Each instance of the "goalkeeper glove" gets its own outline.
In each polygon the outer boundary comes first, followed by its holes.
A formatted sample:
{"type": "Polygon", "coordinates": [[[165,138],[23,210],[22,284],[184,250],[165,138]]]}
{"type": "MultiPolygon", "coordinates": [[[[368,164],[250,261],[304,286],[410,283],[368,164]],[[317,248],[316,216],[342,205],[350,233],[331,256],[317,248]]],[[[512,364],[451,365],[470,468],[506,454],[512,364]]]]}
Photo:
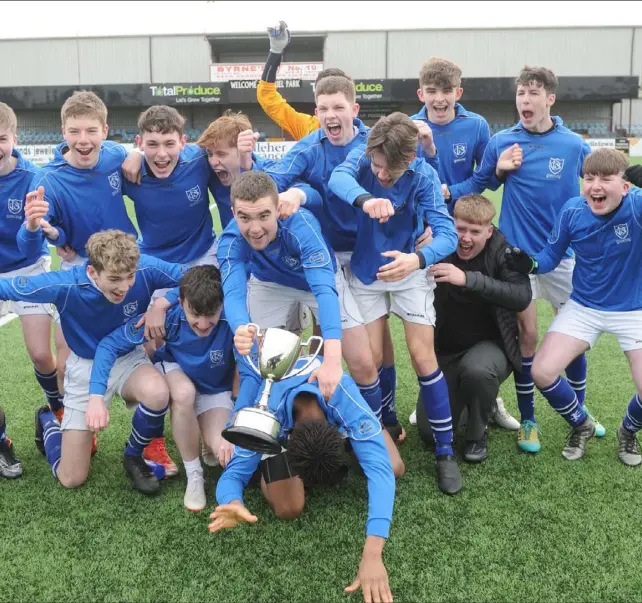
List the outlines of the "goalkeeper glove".
{"type": "Polygon", "coordinates": [[[516,247],[510,247],[505,250],[506,267],[513,271],[525,274],[536,274],[538,267],[537,261],[525,252],[516,247]]]}
{"type": "Polygon", "coordinates": [[[270,52],[276,54],[282,54],[289,42],[291,37],[287,25],[284,21],[280,21],[278,25],[274,27],[268,27],[267,30],[269,35],[270,45],[270,52]]]}

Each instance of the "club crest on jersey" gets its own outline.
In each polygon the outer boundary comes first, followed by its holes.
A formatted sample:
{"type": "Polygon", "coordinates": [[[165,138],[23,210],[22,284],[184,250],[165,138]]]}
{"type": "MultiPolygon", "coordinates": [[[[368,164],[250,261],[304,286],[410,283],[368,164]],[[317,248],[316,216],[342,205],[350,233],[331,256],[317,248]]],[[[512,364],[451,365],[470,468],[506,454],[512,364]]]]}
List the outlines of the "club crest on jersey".
{"type": "Polygon", "coordinates": [[[374,428],[372,422],[370,421],[363,421],[359,424],[358,431],[361,435],[365,435],[368,433],[372,432],[374,428]]]}
{"type": "Polygon", "coordinates": [[[201,197],[201,191],[199,185],[197,185],[186,191],[186,195],[188,199],[192,205],[200,201],[201,197]]]}
{"type": "Polygon", "coordinates": [[[121,183],[120,176],[118,172],[115,172],[108,176],[108,180],[111,187],[116,191],[120,191],[121,187],[121,183]]]}
{"type": "Polygon", "coordinates": [[[549,172],[554,176],[559,176],[563,169],[564,165],[564,159],[558,158],[549,158],[549,172]]]}
{"type": "Polygon", "coordinates": [[[615,233],[619,240],[618,243],[623,242],[630,241],[629,234],[628,224],[624,223],[624,224],[615,225],[614,227],[615,233]]]}
{"type": "Polygon", "coordinates": [[[138,301],[134,301],[127,304],[123,307],[123,310],[126,316],[130,317],[134,316],[137,312],[138,308],[138,301]]]}
{"type": "Polygon", "coordinates": [[[129,337],[133,340],[137,338],[142,327],[138,329],[134,323],[130,323],[127,328],[129,337]]]}
{"type": "Polygon", "coordinates": [[[319,251],[312,254],[309,258],[309,265],[314,266],[320,266],[324,265],[328,262],[326,255],[323,251],[319,251]]]}
{"type": "Polygon", "coordinates": [[[298,259],[291,256],[282,256],[282,261],[290,267],[290,268],[295,269],[299,266],[300,263],[298,259]]]}
{"type": "Polygon", "coordinates": [[[453,146],[453,154],[455,158],[454,163],[463,161],[466,157],[467,147],[467,143],[454,143],[453,146]]]}
{"type": "Polygon", "coordinates": [[[221,364],[221,363],[223,359],[223,351],[221,350],[210,350],[210,359],[213,365],[215,366],[221,364]]]}
{"type": "Polygon", "coordinates": [[[20,199],[8,199],[8,207],[9,211],[13,214],[19,214],[22,209],[23,205],[23,201],[20,199]]]}

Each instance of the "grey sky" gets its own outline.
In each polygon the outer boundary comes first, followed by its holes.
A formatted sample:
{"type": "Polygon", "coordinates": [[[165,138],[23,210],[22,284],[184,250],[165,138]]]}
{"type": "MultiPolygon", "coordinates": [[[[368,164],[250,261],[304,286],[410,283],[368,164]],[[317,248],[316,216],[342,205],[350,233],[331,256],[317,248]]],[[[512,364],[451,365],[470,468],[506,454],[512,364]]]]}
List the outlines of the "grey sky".
{"type": "Polygon", "coordinates": [[[586,26],[642,25],[642,3],[593,1],[577,2],[514,1],[498,2],[448,2],[371,1],[367,2],[335,1],[286,2],[282,1],[252,2],[218,1],[213,2],[199,1],[136,1],[40,2],[0,1],[3,26],[0,32],[0,39],[157,34],[242,32],[263,32],[268,25],[283,18],[293,31],[332,31],[362,29],[405,29],[503,27],[586,26]]]}

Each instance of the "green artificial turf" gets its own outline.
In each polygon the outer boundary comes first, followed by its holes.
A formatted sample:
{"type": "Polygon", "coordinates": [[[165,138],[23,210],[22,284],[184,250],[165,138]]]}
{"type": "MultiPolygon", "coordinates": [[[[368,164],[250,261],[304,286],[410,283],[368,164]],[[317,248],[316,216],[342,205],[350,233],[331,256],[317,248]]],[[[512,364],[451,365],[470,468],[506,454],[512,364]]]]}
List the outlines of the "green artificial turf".
{"type": "MultiPolygon", "coordinates": [[[[110,429],[100,434],[88,482],[78,490],[66,491],[54,480],[48,465],[34,447],[34,411],[44,401],[22,342],[19,320],[0,328],[0,402],[6,410],[9,434],[24,465],[24,475],[16,481],[0,480],[0,601],[211,601],[225,603],[360,601],[361,595],[344,595],[343,590],[355,577],[364,540],[367,494],[364,478],[356,466],[340,488],[311,492],[303,515],[294,522],[277,521],[256,488],[247,489],[246,504],[260,521],[214,536],[207,531],[208,515],[214,507],[214,488],[220,470],[206,468],[208,510],[195,514],[183,509],[184,473],[164,483],[161,496],[149,499],[132,490],[122,468],[122,449],[130,431],[130,415],[118,398],[112,400],[110,429]]],[[[612,336],[604,336],[588,354],[589,365],[587,405],[607,429],[606,439],[590,441],[586,458],[569,463],[560,455],[568,427],[537,393],[536,408],[543,448],[537,456],[517,452],[516,434],[491,427],[489,460],[480,466],[461,464],[465,485],[459,496],[447,497],[436,489],[434,459],[407,421],[419,388],[412,370],[398,319],[391,320],[396,345],[398,380],[397,407],[409,436],[401,448],[407,474],[398,481],[393,525],[384,556],[395,601],[413,603],[428,601],[639,601],[642,585],[638,564],[642,538],[635,519],[642,481],[640,469],[627,468],[618,461],[615,430],[634,391],[626,360],[612,336]]],[[[517,413],[512,376],[500,391],[510,412],[517,413]]],[[[550,307],[540,302],[539,324],[542,335],[552,318],[550,307]]],[[[180,460],[167,423],[168,449],[180,467],[180,460]]]]}

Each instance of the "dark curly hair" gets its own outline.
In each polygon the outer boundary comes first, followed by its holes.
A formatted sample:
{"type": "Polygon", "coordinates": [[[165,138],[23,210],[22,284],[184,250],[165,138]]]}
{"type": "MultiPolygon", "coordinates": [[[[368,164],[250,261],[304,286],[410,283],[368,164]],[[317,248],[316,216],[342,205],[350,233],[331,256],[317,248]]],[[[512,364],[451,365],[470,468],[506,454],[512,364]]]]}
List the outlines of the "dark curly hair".
{"type": "Polygon", "coordinates": [[[288,439],[287,448],[288,461],[292,470],[298,474],[303,481],[305,486],[322,485],[333,485],[341,481],[348,471],[344,440],[336,427],[323,421],[308,421],[296,424],[288,439]]]}

